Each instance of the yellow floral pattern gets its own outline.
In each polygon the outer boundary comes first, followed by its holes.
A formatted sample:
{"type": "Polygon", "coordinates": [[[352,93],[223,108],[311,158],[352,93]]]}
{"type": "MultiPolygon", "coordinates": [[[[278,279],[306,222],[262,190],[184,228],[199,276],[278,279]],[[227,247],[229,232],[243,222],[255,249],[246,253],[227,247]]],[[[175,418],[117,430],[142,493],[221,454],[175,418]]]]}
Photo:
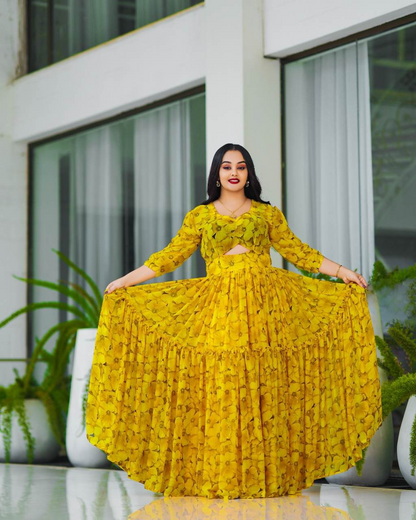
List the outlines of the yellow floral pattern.
{"type": "Polygon", "coordinates": [[[321,253],[300,240],[289,228],[285,217],[278,207],[253,201],[250,210],[235,218],[219,214],[212,203],[207,205],[199,205],[185,215],[181,228],[176,235],[166,247],[150,256],[143,264],[156,271],[156,277],[171,272],[181,265],[200,246],[202,256],[206,262],[207,268],[217,259],[236,245],[240,244],[259,254],[268,254],[271,246],[285,258],[299,268],[315,273],[319,272],[323,257],[321,253]]]}
{"type": "Polygon", "coordinates": [[[316,273],[324,256],[294,235],[281,211],[275,206],[253,201],[250,210],[235,219],[219,214],[212,203],[198,206],[186,214],[180,230],[164,249],[151,255],[145,263],[159,275],[173,271],[199,247],[207,267],[207,276],[124,288],[104,296],[92,365],[86,416],[87,438],[133,479],[143,483],[146,489],[169,496],[196,496],[210,498],[258,498],[294,495],[311,486],[316,479],[345,471],[356,464],[382,421],[381,394],[374,333],[364,289],[356,284],[342,284],[308,277],[271,265],[270,246],[298,267],[316,273]],[[237,244],[248,247],[248,253],[224,254],[237,244]]]}

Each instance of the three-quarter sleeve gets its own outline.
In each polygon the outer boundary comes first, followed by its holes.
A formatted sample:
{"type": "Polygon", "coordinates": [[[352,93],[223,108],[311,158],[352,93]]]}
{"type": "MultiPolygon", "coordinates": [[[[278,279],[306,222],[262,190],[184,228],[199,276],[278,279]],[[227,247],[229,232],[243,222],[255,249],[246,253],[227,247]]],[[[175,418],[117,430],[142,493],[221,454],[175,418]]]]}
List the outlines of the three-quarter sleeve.
{"type": "Polygon", "coordinates": [[[324,257],[320,251],[311,247],[306,243],[302,242],[291,230],[288,225],[287,221],[281,210],[277,206],[272,206],[271,217],[269,221],[269,235],[273,248],[283,256],[287,260],[298,268],[314,273],[318,273],[324,257]]]}
{"type": "Polygon", "coordinates": [[[156,277],[173,271],[181,265],[194,253],[201,241],[201,232],[196,228],[195,219],[192,209],[185,216],[180,229],[167,246],[161,250],[152,254],[143,264],[156,272],[156,277]]]}

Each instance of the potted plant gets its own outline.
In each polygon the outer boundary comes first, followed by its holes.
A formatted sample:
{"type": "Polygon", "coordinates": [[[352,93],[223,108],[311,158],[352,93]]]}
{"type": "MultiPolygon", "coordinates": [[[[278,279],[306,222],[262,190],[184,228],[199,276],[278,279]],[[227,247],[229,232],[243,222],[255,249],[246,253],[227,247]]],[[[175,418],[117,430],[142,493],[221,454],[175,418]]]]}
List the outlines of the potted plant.
{"type": "Polygon", "coordinates": [[[68,457],[72,465],[80,467],[97,468],[110,467],[114,465],[107,459],[106,454],[88,441],[86,434],[86,408],[88,396],[90,378],[97,328],[85,328],[78,331],[76,343],[73,367],[71,390],[66,435],[66,449],[68,457]]]}
{"type": "Polygon", "coordinates": [[[407,268],[400,269],[396,268],[388,273],[381,262],[377,262],[374,279],[374,283],[378,289],[390,289],[404,285],[404,282],[409,281],[405,298],[407,302],[403,310],[408,315],[402,320],[394,319],[389,322],[388,334],[386,338],[376,336],[377,345],[382,356],[377,363],[388,373],[388,380],[382,386],[382,396],[383,418],[387,417],[392,411],[407,401],[407,405],[400,429],[397,447],[398,464],[403,477],[412,488],[416,489],[415,469],[416,465],[416,326],[416,264],[407,268]],[[393,347],[403,351],[407,366],[406,368],[393,351],[393,347]]]}
{"type": "MultiPolygon", "coordinates": [[[[61,293],[67,296],[73,302],[67,303],[52,301],[33,303],[22,308],[12,314],[0,323],[0,328],[22,314],[45,308],[57,308],[70,312],[74,318],[52,326],[40,339],[36,339],[35,348],[32,355],[27,361],[25,373],[21,376],[15,368],[15,382],[7,387],[0,386],[0,459],[6,462],[43,462],[52,460],[57,456],[59,447],[65,448],[66,419],[69,403],[72,378],[66,375],[66,369],[70,355],[76,343],[77,332],[81,329],[97,327],[102,301],[102,296],[97,286],[89,276],[58,250],[52,250],[72,269],[82,277],[91,289],[93,296],[78,284],[67,282],[55,283],[47,281],[14,277],[29,284],[41,286],[61,293]],[[37,362],[46,362],[47,367],[41,382],[37,382],[33,374],[37,362]],[[47,352],[44,348],[49,339],[57,335],[53,352],[47,352]],[[43,415],[49,420],[42,422],[43,415]]],[[[18,361],[7,359],[0,359],[1,362],[18,361]]]]}

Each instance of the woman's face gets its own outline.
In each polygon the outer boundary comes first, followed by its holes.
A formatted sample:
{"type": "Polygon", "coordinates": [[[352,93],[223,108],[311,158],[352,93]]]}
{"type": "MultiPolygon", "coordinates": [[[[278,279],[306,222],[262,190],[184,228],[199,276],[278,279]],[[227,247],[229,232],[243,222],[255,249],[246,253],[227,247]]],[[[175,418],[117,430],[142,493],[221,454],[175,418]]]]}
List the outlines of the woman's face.
{"type": "Polygon", "coordinates": [[[240,151],[236,150],[229,150],[224,154],[221,166],[220,167],[219,173],[221,188],[231,192],[235,192],[240,190],[244,190],[245,184],[247,182],[248,172],[244,158],[240,151]],[[230,179],[238,179],[239,182],[230,182],[230,179]]]}

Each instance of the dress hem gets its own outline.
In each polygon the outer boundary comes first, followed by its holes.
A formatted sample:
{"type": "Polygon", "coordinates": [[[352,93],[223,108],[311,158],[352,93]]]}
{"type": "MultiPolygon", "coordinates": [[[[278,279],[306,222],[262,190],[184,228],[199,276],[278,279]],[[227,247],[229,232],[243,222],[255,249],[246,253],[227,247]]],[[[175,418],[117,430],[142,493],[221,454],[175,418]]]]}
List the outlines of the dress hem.
{"type": "MultiPolygon", "coordinates": [[[[243,495],[241,496],[210,496],[206,494],[196,494],[180,495],[164,494],[164,491],[157,491],[156,489],[152,489],[151,484],[146,484],[147,479],[136,478],[112,456],[101,450],[105,453],[108,460],[118,466],[121,470],[126,472],[128,478],[143,485],[146,490],[165,497],[173,497],[177,498],[190,496],[191,497],[197,497],[213,499],[221,499],[225,500],[244,499],[274,498],[284,496],[291,496],[301,494],[303,490],[307,490],[314,485],[316,480],[343,473],[356,466],[357,462],[363,458],[361,457],[356,457],[353,455],[351,460],[347,462],[347,468],[342,470],[326,472],[320,476],[314,477],[314,480],[309,484],[292,493],[279,494],[277,493],[268,494],[261,496],[254,495],[250,496],[243,495]]],[[[359,450],[365,450],[370,444],[374,434],[383,423],[382,417],[377,422],[372,432],[370,432],[367,441],[358,445],[359,450]]],[[[90,436],[87,433],[88,440],[90,436]]]]}
{"type": "MultiPolygon", "coordinates": [[[[131,473],[121,461],[117,461],[114,451],[107,453],[100,445],[100,441],[94,443],[97,439],[87,433],[88,441],[97,447],[105,453],[109,461],[114,463],[127,473],[129,479],[142,483],[146,490],[168,497],[175,496],[189,496],[211,498],[220,498],[225,500],[238,498],[247,499],[276,497],[299,494],[303,490],[312,486],[316,480],[344,472],[355,466],[358,461],[362,459],[362,453],[357,453],[368,447],[374,434],[382,424],[381,410],[377,408],[375,413],[376,421],[366,433],[365,441],[360,440],[360,436],[357,437],[357,442],[351,446],[348,455],[348,460],[343,459],[341,463],[337,463],[337,467],[345,466],[341,469],[321,472],[318,476],[304,478],[302,486],[298,490],[281,494],[277,492],[259,495],[249,495],[238,492],[236,497],[234,492],[224,496],[218,496],[219,491],[186,494],[174,495],[156,489],[158,485],[147,483],[149,479],[141,476],[137,473],[131,473]]],[[[138,327],[145,336],[152,332],[156,332],[159,340],[167,349],[176,348],[180,351],[187,349],[205,355],[216,355],[221,356],[225,353],[231,355],[236,355],[232,350],[214,350],[208,351],[182,344],[178,338],[167,335],[148,326],[147,319],[138,312],[136,308],[126,297],[122,296],[125,301],[126,306],[132,307],[137,321],[138,327]]],[[[358,289],[362,298],[365,298],[365,290],[360,287],[354,287],[350,286],[334,309],[333,317],[326,327],[315,334],[315,340],[310,344],[319,346],[322,336],[327,335],[337,320],[342,319],[342,314],[348,307],[351,290],[358,289]]],[[[250,348],[239,348],[233,349],[243,354],[247,351],[262,353],[264,349],[254,350],[250,348]]],[[[308,347],[304,343],[303,348],[308,347]]],[[[287,350],[278,348],[276,350],[287,350]]]]}

